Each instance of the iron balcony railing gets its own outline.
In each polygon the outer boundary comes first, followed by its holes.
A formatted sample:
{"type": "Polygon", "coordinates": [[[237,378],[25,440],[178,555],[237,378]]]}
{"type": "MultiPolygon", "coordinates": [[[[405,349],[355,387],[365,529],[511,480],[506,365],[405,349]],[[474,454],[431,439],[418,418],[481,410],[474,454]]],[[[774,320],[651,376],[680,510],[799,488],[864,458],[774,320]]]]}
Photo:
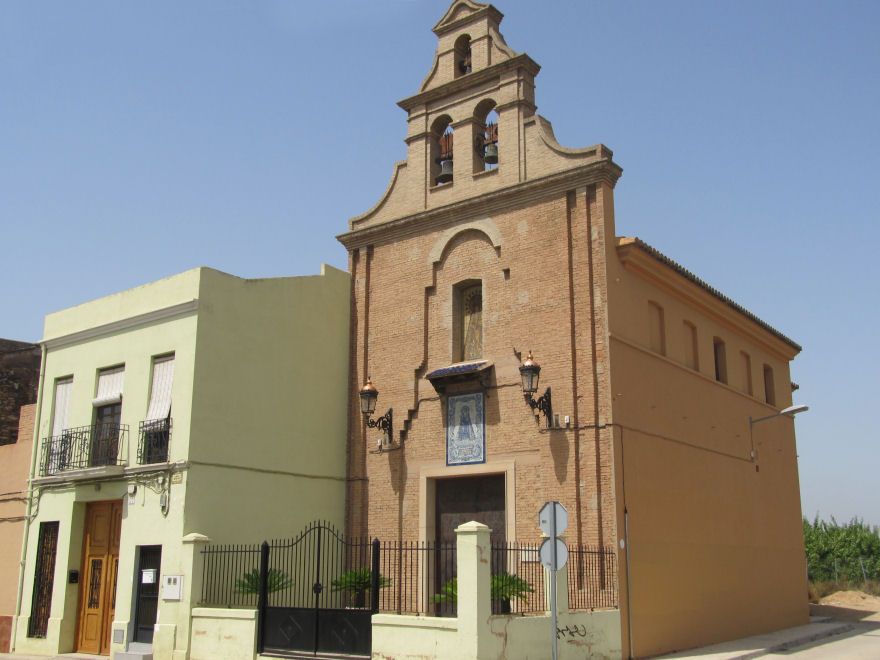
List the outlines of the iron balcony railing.
{"type": "Polygon", "coordinates": [[[40,476],[48,476],[67,471],[93,467],[120,465],[126,465],[128,437],[128,426],[114,423],[104,423],[93,425],[66,429],[60,435],[43,438],[40,468],[40,476]]]}
{"type": "Polygon", "coordinates": [[[167,462],[172,423],[170,418],[146,420],[139,423],[139,435],[137,461],[140,465],[167,462]]]}

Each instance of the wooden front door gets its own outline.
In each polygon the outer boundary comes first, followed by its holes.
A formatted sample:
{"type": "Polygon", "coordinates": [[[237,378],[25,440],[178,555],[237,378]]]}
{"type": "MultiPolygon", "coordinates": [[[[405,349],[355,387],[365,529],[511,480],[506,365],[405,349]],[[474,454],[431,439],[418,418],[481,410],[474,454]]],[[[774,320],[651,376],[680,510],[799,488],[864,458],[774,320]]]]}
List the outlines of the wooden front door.
{"type": "Polygon", "coordinates": [[[81,573],[77,636],[77,652],[109,655],[110,649],[111,625],[114,618],[122,508],[122,501],[93,502],[87,505],[83,544],[83,560],[81,573]]]}
{"type": "MultiPolygon", "coordinates": [[[[457,542],[455,530],[460,525],[470,521],[476,521],[487,525],[491,528],[490,543],[495,544],[504,544],[506,536],[505,477],[502,473],[469,477],[462,477],[443,479],[438,479],[436,483],[436,539],[440,547],[453,553],[457,542]]],[[[457,566],[455,561],[444,561],[444,549],[436,553],[435,580],[434,588],[440,593],[451,579],[456,577],[457,566]]],[[[441,605],[437,613],[444,616],[455,616],[455,605],[448,609],[441,605]]],[[[445,557],[455,557],[450,554],[445,557]]]]}

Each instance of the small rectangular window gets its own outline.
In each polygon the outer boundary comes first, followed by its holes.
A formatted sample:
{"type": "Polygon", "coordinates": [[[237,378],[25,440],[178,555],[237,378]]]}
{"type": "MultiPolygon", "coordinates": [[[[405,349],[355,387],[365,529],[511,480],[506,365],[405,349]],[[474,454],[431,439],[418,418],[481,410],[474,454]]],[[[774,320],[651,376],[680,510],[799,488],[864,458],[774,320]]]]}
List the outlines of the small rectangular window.
{"type": "Polygon", "coordinates": [[[750,355],[743,350],[741,353],[743,369],[742,370],[742,391],[750,395],[754,394],[753,393],[751,363],[750,355]]]}
{"type": "Polygon", "coordinates": [[[649,301],[649,307],[651,342],[651,349],[655,352],[664,355],[666,354],[665,327],[664,310],[660,305],[652,301],[649,301]]]}
{"type": "Polygon", "coordinates": [[[771,405],[775,406],[776,402],[774,376],[772,368],[765,363],[763,369],[764,378],[765,402],[771,405]]]}
{"type": "Polygon", "coordinates": [[[726,355],[726,350],[724,341],[717,337],[713,338],[714,352],[715,380],[724,383],[728,382],[727,374],[726,355]]]}
{"type": "Polygon", "coordinates": [[[482,294],[482,283],[477,279],[458,283],[453,289],[453,361],[458,362],[474,360],[483,357],[482,294]]]}
{"type": "Polygon", "coordinates": [[[695,325],[686,320],[683,323],[684,353],[686,366],[696,371],[699,371],[699,358],[698,347],[697,330],[695,325]]]}

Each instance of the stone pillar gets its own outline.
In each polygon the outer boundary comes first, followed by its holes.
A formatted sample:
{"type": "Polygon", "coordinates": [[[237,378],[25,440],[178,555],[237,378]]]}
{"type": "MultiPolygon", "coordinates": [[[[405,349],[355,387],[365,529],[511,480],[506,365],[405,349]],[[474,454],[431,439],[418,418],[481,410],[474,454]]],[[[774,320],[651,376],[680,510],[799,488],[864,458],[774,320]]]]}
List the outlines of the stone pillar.
{"type": "Polygon", "coordinates": [[[462,660],[474,660],[487,657],[490,641],[490,633],[488,623],[491,612],[490,577],[490,528],[482,523],[472,521],[463,524],[456,529],[457,541],[457,603],[458,637],[462,660]]]}

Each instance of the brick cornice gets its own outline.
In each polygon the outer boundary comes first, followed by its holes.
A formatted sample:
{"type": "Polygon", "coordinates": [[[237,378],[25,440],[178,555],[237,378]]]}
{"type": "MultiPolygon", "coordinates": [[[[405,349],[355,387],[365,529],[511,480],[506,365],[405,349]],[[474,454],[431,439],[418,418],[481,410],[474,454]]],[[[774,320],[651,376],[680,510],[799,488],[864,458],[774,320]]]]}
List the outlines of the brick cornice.
{"type": "Polygon", "coordinates": [[[372,244],[385,243],[420,234],[478,215],[491,215],[507,209],[514,208],[580,187],[601,182],[614,186],[622,173],[622,169],[608,157],[595,162],[554,174],[510,186],[453,203],[341,234],[336,237],[349,251],[372,244]]]}
{"type": "Polygon", "coordinates": [[[526,54],[521,54],[512,58],[505,60],[481,70],[468,74],[456,79],[399,101],[397,105],[408,112],[419,106],[427,104],[442,98],[454,95],[469,88],[498,78],[496,84],[500,84],[500,76],[505,72],[522,68],[533,78],[540,70],[540,66],[526,54]]]}

